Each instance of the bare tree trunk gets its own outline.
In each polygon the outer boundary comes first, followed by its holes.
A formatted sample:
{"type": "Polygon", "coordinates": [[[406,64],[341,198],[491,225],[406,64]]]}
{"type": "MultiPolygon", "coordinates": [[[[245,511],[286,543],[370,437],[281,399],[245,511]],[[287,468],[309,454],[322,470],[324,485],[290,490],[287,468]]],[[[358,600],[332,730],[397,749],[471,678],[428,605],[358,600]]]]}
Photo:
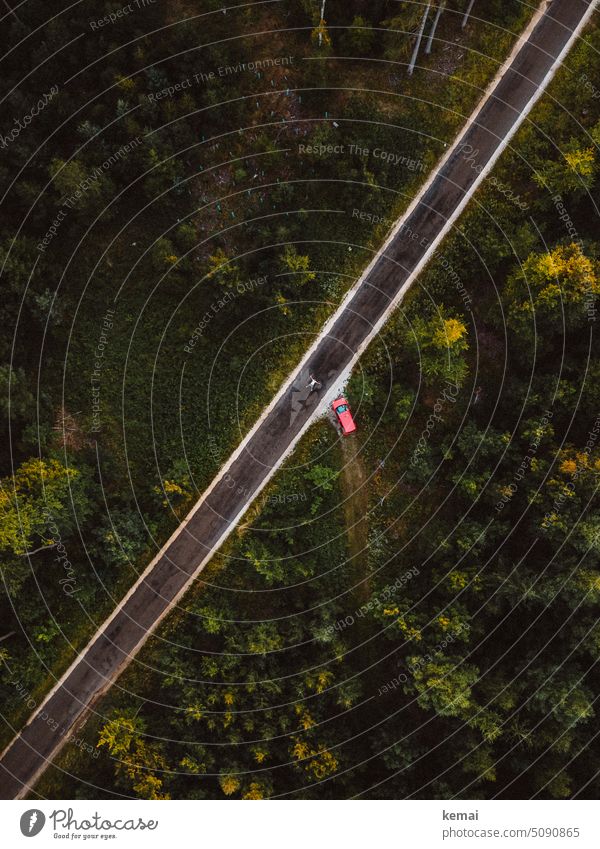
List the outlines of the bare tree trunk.
{"type": "Polygon", "coordinates": [[[441,15],[446,3],[446,0],[441,0],[437,8],[436,13],[432,27],[428,38],[425,52],[428,54],[430,53],[432,48],[432,44],[439,21],[441,15]]]}
{"type": "Polygon", "coordinates": [[[47,545],[45,544],[32,551],[28,551],[19,556],[23,557],[29,557],[41,551],[46,550],[50,550],[56,547],[57,543],[53,543],[55,544],[47,545]]]}
{"type": "MultiPolygon", "coordinates": [[[[326,4],[326,0],[322,0],[322,3],[320,15],[320,24],[324,21],[325,9],[326,4]]],[[[319,32],[319,47],[321,47],[322,43],[322,32],[319,32]]]]}
{"type": "Polygon", "coordinates": [[[431,2],[428,2],[420,25],[415,46],[408,69],[408,75],[412,75],[416,62],[419,50],[431,4],[431,2]]]}
{"type": "Polygon", "coordinates": [[[8,2],[8,0],[3,0],[4,4],[10,14],[14,15],[14,16],[19,23],[19,24],[23,25],[23,23],[18,16],[15,10],[11,8],[11,7],[8,2]]]}
{"type": "Polygon", "coordinates": [[[474,5],[475,0],[470,0],[469,4],[465,13],[462,23],[462,29],[466,26],[474,5]]]}

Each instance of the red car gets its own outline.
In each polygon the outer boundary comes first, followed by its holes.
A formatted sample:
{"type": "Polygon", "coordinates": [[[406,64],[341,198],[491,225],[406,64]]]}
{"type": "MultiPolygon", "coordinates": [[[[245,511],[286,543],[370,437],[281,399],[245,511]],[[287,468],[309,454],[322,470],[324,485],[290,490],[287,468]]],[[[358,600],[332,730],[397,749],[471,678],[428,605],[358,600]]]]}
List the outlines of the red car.
{"type": "Polygon", "coordinates": [[[356,426],[351,413],[347,399],[341,396],[334,401],[332,405],[332,408],[336,415],[341,427],[343,436],[347,436],[356,431],[356,426]]]}

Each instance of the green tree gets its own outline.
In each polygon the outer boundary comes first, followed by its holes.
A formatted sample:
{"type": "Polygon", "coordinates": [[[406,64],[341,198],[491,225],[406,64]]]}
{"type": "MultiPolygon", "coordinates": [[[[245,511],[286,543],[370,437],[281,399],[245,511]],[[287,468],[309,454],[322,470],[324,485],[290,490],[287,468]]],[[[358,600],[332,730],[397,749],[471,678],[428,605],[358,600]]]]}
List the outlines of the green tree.
{"type": "Polygon", "coordinates": [[[349,55],[367,55],[371,52],[375,38],[375,31],[369,22],[360,15],[354,17],[351,25],[344,34],[342,41],[343,51],[349,55]]]}
{"type": "Polygon", "coordinates": [[[598,166],[596,149],[594,145],[582,147],[576,139],[572,139],[563,152],[559,160],[546,160],[536,167],[536,171],[533,176],[536,183],[541,187],[548,190],[553,194],[575,194],[589,191],[593,184],[597,175],[598,166]]]}
{"type": "Polygon", "coordinates": [[[25,372],[20,368],[14,369],[9,365],[2,365],[0,369],[0,410],[3,416],[12,420],[25,418],[32,412],[34,404],[34,398],[29,388],[25,372]]]}
{"type": "Polygon", "coordinates": [[[209,269],[207,275],[208,279],[213,280],[224,288],[233,290],[241,280],[239,267],[233,261],[229,260],[226,253],[222,248],[218,248],[213,255],[209,256],[209,269]]]}
{"type": "Polygon", "coordinates": [[[531,326],[531,319],[535,314],[536,320],[554,322],[558,311],[564,308],[568,323],[572,326],[587,321],[586,310],[591,307],[600,293],[600,280],[596,261],[585,254],[578,243],[559,245],[548,252],[531,254],[509,281],[508,289],[511,300],[510,315],[516,330],[526,325],[531,326]]]}
{"type": "Polygon", "coordinates": [[[115,770],[119,782],[122,786],[131,787],[138,797],[149,800],[168,799],[171,797],[163,790],[163,775],[168,766],[161,749],[160,745],[148,742],[144,739],[145,725],[143,720],[130,714],[130,712],[119,712],[100,728],[97,744],[97,748],[105,747],[116,762],[115,770]]]}
{"type": "Polygon", "coordinates": [[[316,277],[316,272],[311,270],[311,264],[309,256],[299,254],[294,246],[288,245],[285,251],[280,258],[282,267],[289,280],[289,285],[294,288],[299,286],[303,286],[307,283],[313,281],[316,277]]]}
{"type": "Polygon", "coordinates": [[[68,204],[76,209],[97,212],[104,205],[103,196],[111,197],[114,192],[114,186],[109,181],[106,175],[99,175],[79,161],[75,160],[69,162],[56,158],[51,161],[50,175],[53,179],[53,185],[58,193],[62,204],[68,204]]]}
{"type": "Polygon", "coordinates": [[[468,348],[468,333],[466,325],[460,318],[449,315],[444,307],[441,305],[436,315],[429,320],[418,317],[413,322],[413,338],[417,345],[420,359],[421,370],[426,382],[430,384],[442,378],[459,386],[464,380],[467,370],[467,364],[463,355],[468,348]]]}
{"type": "Polygon", "coordinates": [[[414,36],[418,29],[423,16],[423,9],[421,4],[404,4],[402,13],[384,21],[383,25],[388,31],[383,35],[384,53],[385,58],[396,61],[404,61],[409,57],[413,48],[414,36]]]}
{"type": "Polygon", "coordinates": [[[65,516],[71,483],[79,474],[77,470],[63,466],[55,460],[30,459],[21,464],[14,476],[0,480],[0,549],[16,555],[24,555],[35,542],[48,546],[54,545],[55,541],[49,526],[51,522],[53,526],[65,516]]]}
{"type": "Polygon", "coordinates": [[[441,716],[459,716],[466,719],[472,714],[474,706],[471,697],[473,685],[477,682],[479,675],[478,668],[466,663],[460,658],[440,657],[429,662],[421,664],[419,656],[409,657],[409,662],[414,669],[414,681],[418,694],[418,702],[424,709],[431,709],[441,716]]]}

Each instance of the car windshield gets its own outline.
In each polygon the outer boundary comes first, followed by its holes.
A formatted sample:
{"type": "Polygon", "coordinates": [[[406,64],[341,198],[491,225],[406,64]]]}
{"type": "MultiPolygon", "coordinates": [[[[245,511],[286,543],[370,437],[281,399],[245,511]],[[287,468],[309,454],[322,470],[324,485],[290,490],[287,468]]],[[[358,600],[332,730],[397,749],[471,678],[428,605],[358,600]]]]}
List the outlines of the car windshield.
{"type": "Polygon", "coordinates": [[[339,406],[336,409],[336,413],[340,414],[347,411],[348,409],[348,405],[344,404],[339,406]]]}

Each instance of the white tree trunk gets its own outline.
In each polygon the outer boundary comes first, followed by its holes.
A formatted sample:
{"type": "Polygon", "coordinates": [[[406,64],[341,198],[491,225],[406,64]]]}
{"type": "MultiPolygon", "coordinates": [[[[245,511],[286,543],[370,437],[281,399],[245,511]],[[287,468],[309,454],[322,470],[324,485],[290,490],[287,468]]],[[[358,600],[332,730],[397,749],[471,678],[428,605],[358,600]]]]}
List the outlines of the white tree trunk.
{"type": "Polygon", "coordinates": [[[45,544],[39,547],[32,551],[28,551],[19,556],[23,557],[29,557],[41,551],[46,550],[50,550],[56,547],[57,543],[49,544],[45,544]]]}
{"type": "Polygon", "coordinates": [[[474,5],[475,0],[470,0],[469,4],[465,13],[462,23],[462,29],[463,27],[464,29],[467,24],[469,18],[474,5]]]}
{"type": "MultiPolygon", "coordinates": [[[[321,23],[324,19],[325,12],[326,0],[322,0],[322,3],[320,17],[320,21],[321,23]]],[[[322,45],[322,32],[319,32],[319,47],[323,46],[322,45]]]]}
{"type": "Polygon", "coordinates": [[[431,3],[432,2],[428,2],[420,25],[415,46],[408,69],[408,75],[412,75],[416,62],[419,50],[431,3]]]}
{"type": "Polygon", "coordinates": [[[432,44],[439,21],[441,15],[446,3],[446,0],[441,0],[437,8],[436,13],[432,27],[428,38],[425,52],[428,54],[430,53],[432,48],[432,44]]]}

